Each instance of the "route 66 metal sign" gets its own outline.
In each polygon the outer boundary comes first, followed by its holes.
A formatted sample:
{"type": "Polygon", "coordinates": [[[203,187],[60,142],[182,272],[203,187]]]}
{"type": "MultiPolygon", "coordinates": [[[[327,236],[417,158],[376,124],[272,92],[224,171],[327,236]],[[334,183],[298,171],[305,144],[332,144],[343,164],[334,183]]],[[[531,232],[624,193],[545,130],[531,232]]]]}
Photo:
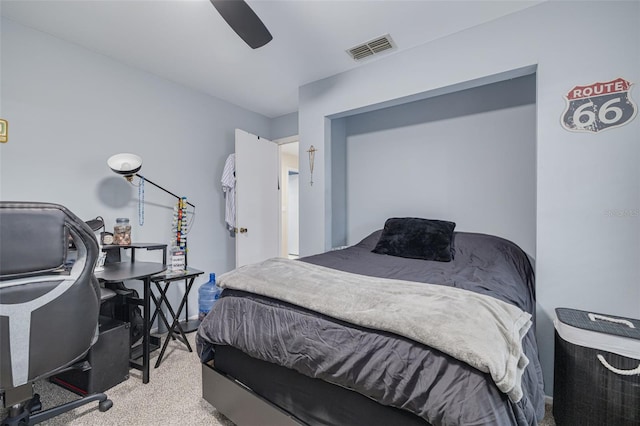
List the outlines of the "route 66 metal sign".
{"type": "Polygon", "coordinates": [[[607,82],[598,82],[584,86],[575,86],[565,96],[567,106],[561,118],[562,125],[566,130],[582,132],[597,132],[621,126],[631,121],[637,115],[637,108],[631,99],[629,94],[632,83],[622,78],[618,78],[607,82]]]}

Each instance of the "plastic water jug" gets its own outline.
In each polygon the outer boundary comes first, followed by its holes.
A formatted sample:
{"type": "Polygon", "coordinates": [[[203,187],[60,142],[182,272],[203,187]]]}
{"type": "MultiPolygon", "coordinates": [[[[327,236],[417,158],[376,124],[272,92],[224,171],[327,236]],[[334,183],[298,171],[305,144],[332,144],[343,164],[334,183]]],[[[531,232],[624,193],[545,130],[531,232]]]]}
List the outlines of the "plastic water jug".
{"type": "Polygon", "coordinates": [[[210,273],[210,277],[209,281],[201,285],[199,289],[199,319],[201,322],[204,318],[210,311],[214,303],[219,297],[221,292],[220,288],[216,286],[216,278],[215,273],[210,273]]]}

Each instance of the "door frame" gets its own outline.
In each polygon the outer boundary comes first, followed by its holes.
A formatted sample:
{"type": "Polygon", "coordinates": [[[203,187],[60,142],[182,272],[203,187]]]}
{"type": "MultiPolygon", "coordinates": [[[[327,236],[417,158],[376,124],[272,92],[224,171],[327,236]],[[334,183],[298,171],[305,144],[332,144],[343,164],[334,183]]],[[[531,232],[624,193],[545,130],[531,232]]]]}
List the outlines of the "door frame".
{"type": "MultiPolygon", "coordinates": [[[[272,141],[278,145],[279,152],[278,159],[278,170],[280,171],[280,175],[282,175],[283,164],[282,163],[282,157],[281,146],[292,143],[300,142],[299,135],[293,135],[287,137],[276,139],[272,141]]],[[[279,208],[279,228],[280,228],[278,236],[278,252],[282,255],[284,245],[283,238],[284,233],[282,208],[279,208]]],[[[282,206],[283,200],[283,191],[279,191],[279,206],[282,206]]],[[[298,150],[298,171],[300,171],[300,153],[298,150]]],[[[285,183],[281,182],[281,186],[285,183]]]]}

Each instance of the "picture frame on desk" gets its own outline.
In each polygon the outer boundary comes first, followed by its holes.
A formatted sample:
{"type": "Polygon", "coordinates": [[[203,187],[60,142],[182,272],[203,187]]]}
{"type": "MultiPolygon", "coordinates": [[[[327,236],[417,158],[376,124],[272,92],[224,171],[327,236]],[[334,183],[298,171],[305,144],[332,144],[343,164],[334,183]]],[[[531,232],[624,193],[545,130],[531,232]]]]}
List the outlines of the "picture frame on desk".
{"type": "Polygon", "coordinates": [[[176,248],[172,248],[171,253],[171,262],[170,266],[169,271],[178,272],[185,272],[186,268],[186,251],[181,249],[176,248]]]}

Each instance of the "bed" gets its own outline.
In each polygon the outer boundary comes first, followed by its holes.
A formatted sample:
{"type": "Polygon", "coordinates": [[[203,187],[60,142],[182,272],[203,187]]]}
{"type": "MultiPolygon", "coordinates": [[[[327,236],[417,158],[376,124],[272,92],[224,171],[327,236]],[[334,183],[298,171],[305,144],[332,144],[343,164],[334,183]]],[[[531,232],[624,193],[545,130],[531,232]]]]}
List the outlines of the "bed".
{"type": "Polygon", "coordinates": [[[415,425],[536,425],[544,416],[543,382],[535,338],[535,294],[534,273],[527,255],[515,244],[499,237],[476,233],[450,232],[452,259],[426,260],[378,253],[388,227],[376,231],[354,246],[292,261],[273,259],[264,264],[238,269],[218,278],[226,288],[198,329],[196,342],[203,369],[203,396],[217,409],[238,424],[415,425]],[[422,302],[422,296],[438,299],[448,291],[479,299],[463,302],[475,305],[490,304],[490,311],[508,311],[516,321],[530,320],[519,325],[514,348],[507,346],[505,359],[511,359],[515,373],[496,372],[491,363],[478,362],[475,357],[493,349],[500,358],[500,338],[488,333],[488,343],[476,354],[459,354],[458,349],[489,329],[504,330],[512,325],[489,326],[482,322],[483,313],[451,311],[452,317],[439,321],[447,313],[422,302]],[[280,293],[263,292],[266,284],[255,280],[270,273],[284,284],[280,293]],[[480,328],[476,331],[467,323],[468,335],[450,331],[466,315],[480,328]],[[413,304],[426,315],[423,319],[410,309],[413,304]],[[424,288],[431,292],[428,296],[411,293],[424,288]],[[379,311],[361,303],[372,303],[383,309],[379,311]],[[303,285],[307,276],[316,276],[316,280],[303,285]],[[396,327],[393,323],[408,318],[409,322],[396,327]],[[359,294],[353,286],[365,283],[359,294]],[[306,284],[311,294],[301,295],[306,284]],[[449,341],[443,347],[438,344],[441,338],[449,341]],[[510,384],[505,384],[501,377],[510,377],[510,384]],[[378,287],[386,289],[376,297],[378,287]],[[439,332],[437,322],[445,322],[439,332]],[[280,279],[282,268],[288,272],[280,279]]]}

